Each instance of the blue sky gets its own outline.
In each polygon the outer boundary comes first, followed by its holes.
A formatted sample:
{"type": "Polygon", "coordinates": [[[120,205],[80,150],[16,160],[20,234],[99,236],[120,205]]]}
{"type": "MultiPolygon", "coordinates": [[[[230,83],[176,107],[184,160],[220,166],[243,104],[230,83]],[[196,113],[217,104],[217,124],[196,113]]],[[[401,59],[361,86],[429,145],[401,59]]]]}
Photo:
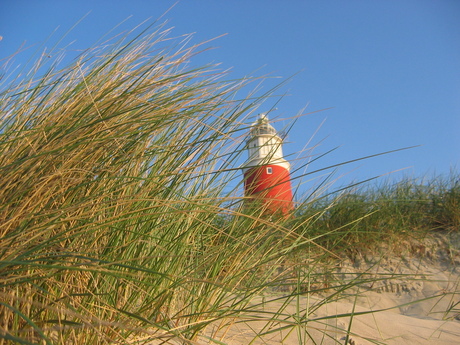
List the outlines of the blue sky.
{"type": "MultiPolygon", "coordinates": [[[[222,69],[232,68],[229,78],[240,78],[250,74],[274,76],[264,83],[264,91],[293,76],[280,92],[286,94],[269,117],[280,119],[297,116],[306,105],[306,112],[317,112],[299,119],[290,133],[284,149],[288,155],[301,151],[314,134],[309,146],[320,144],[310,153],[316,156],[338,146],[335,151],[307,166],[310,171],[349,160],[410,146],[422,145],[416,148],[370,159],[341,167],[336,176],[346,175],[338,181],[339,185],[380,175],[405,168],[404,172],[394,173],[392,179],[396,180],[403,176],[419,177],[429,175],[447,173],[460,164],[460,0],[439,0],[331,1],[272,1],[268,0],[238,1],[182,0],[160,19],[168,22],[167,27],[173,27],[173,37],[194,32],[193,44],[227,34],[207,45],[217,48],[197,56],[194,62],[198,65],[220,61],[222,69]]],[[[29,49],[16,58],[16,64],[21,63],[57,29],[47,45],[63,35],[80,19],[88,14],[66,37],[61,46],[73,41],[70,50],[90,47],[104,34],[127,18],[120,29],[130,28],[149,18],[156,19],[163,15],[176,1],[104,0],[53,1],[47,0],[1,0],[0,8],[0,60],[12,54],[23,44],[29,49]]],[[[266,111],[274,104],[267,101],[259,110],[266,111]]],[[[279,129],[290,122],[281,120],[274,125],[279,129]]]]}

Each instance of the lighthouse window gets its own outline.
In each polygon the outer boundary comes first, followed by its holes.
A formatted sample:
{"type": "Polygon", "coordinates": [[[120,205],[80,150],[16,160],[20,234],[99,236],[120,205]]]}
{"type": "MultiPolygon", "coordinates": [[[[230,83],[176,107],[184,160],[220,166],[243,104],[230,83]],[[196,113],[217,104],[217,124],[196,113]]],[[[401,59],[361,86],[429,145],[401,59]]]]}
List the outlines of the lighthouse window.
{"type": "Polygon", "coordinates": [[[272,167],[267,167],[266,170],[267,175],[268,174],[272,174],[272,167]]]}

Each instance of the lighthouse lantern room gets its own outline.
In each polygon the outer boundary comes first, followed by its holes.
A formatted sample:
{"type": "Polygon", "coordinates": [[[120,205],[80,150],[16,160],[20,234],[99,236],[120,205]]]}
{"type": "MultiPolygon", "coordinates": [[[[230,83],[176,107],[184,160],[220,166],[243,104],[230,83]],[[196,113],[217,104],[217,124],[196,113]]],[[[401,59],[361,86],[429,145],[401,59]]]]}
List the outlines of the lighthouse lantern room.
{"type": "Polygon", "coordinates": [[[266,115],[262,113],[256,121],[252,124],[246,144],[248,151],[248,159],[243,168],[245,188],[245,196],[249,198],[251,202],[259,201],[264,208],[265,212],[287,214],[293,209],[293,200],[292,189],[290,179],[290,163],[283,156],[282,146],[283,140],[270,123],[266,115]]]}

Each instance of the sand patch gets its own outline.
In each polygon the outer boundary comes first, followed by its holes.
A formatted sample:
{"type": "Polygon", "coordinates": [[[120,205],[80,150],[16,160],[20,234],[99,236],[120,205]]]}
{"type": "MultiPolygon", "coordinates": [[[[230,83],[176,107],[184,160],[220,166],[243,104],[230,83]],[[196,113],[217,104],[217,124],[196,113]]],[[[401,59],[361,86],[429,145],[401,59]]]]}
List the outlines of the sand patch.
{"type": "MultiPolygon", "coordinates": [[[[353,261],[345,260],[337,266],[334,275],[339,279],[350,282],[354,279],[371,278],[331,298],[332,290],[319,294],[302,293],[297,296],[290,295],[288,291],[282,292],[273,291],[265,295],[253,298],[246,310],[232,318],[212,322],[201,335],[190,344],[264,345],[277,344],[295,345],[302,344],[342,344],[359,345],[375,344],[404,345],[455,345],[460,344],[460,260],[459,249],[460,243],[456,237],[453,241],[445,241],[444,237],[431,239],[423,245],[423,253],[380,259],[369,257],[353,261]]],[[[144,342],[149,345],[164,344],[186,344],[177,339],[164,342],[156,341],[144,342]]]]}

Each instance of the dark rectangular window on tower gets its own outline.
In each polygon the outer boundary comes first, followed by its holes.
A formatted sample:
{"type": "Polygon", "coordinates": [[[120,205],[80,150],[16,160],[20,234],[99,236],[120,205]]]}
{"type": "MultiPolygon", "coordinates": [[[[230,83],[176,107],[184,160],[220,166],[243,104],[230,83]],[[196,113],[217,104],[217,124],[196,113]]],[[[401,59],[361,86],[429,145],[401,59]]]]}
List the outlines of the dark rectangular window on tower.
{"type": "Polygon", "coordinates": [[[272,174],[272,167],[267,167],[266,170],[267,175],[268,174],[272,174]]]}

